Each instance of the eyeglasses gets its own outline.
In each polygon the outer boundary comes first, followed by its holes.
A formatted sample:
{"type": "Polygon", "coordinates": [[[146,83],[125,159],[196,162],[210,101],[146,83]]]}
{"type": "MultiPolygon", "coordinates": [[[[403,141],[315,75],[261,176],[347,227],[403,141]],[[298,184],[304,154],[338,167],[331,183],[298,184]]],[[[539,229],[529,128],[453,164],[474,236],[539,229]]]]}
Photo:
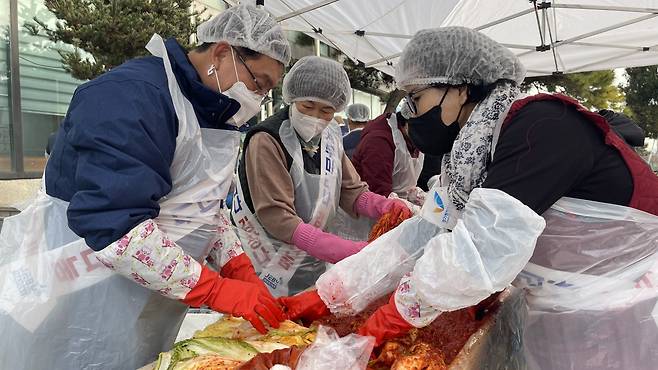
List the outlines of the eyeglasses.
{"type": "Polygon", "coordinates": [[[414,101],[414,96],[422,92],[431,88],[441,88],[446,86],[444,85],[432,84],[434,85],[429,85],[415,91],[408,93],[405,98],[407,106],[412,114],[416,116],[418,112],[418,109],[415,102],[414,101]]]}
{"type": "Polygon", "coordinates": [[[261,104],[265,104],[269,103],[272,99],[268,95],[270,89],[265,89],[258,83],[257,79],[249,67],[246,63],[245,60],[241,54],[236,48],[232,47],[241,63],[243,64],[253,81],[257,89],[256,93],[264,97],[264,98],[261,104]]]}

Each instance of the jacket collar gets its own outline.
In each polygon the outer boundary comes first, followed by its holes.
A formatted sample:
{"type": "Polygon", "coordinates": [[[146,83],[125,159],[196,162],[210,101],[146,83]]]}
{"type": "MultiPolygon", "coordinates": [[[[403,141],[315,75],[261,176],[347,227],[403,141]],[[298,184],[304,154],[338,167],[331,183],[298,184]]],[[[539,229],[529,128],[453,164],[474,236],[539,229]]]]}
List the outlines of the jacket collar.
{"type": "Polygon", "coordinates": [[[228,97],[209,88],[202,83],[196,70],[188,58],[186,50],[173,38],[170,38],[165,41],[165,46],[167,50],[174,74],[181,90],[184,95],[192,104],[201,127],[215,128],[233,130],[239,130],[235,127],[225,122],[236,113],[240,109],[240,104],[235,100],[228,97]]]}

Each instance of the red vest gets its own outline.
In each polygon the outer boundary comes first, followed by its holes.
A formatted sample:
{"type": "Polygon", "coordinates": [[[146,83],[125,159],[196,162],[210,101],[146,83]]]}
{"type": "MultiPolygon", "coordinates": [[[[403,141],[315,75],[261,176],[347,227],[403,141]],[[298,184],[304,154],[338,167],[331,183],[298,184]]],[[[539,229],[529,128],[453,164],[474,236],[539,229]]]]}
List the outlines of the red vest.
{"type": "Polygon", "coordinates": [[[573,98],[560,94],[546,94],[542,93],[519,100],[513,103],[507,116],[503,124],[503,128],[507,125],[520,109],[522,109],[526,104],[537,101],[560,101],[569,106],[573,107],[587,118],[593,124],[601,130],[606,144],[613,147],[620,153],[630,172],[633,180],[633,192],[631,200],[627,206],[656,215],[658,215],[658,177],[652,171],[648,164],[634,151],[627,145],[625,141],[614,132],[610,127],[607,121],[601,116],[588,110],[573,98]]]}

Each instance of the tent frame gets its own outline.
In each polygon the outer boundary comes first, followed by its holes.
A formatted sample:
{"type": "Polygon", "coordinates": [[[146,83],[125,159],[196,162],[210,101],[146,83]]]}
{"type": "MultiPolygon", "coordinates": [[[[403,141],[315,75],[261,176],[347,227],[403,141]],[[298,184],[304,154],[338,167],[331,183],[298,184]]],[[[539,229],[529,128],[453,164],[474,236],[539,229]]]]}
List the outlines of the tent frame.
{"type": "MultiPolygon", "coordinates": [[[[518,18],[534,12],[538,29],[539,41],[538,45],[502,44],[511,49],[520,49],[527,50],[517,55],[521,57],[535,52],[553,52],[554,70],[550,71],[528,70],[538,74],[558,74],[575,72],[596,64],[626,57],[638,52],[658,52],[658,45],[631,46],[627,45],[603,44],[588,42],[582,40],[634,24],[658,17],[658,8],[650,8],[615,6],[603,6],[580,4],[558,4],[551,1],[541,0],[530,0],[532,6],[525,10],[501,18],[475,28],[483,30],[518,18]],[[644,14],[637,17],[563,40],[558,39],[556,32],[551,26],[549,9],[570,9],[600,11],[630,12],[644,14]],[[574,45],[585,47],[603,47],[622,50],[621,54],[607,57],[568,69],[564,66],[557,51],[561,46],[574,45]]],[[[394,33],[369,32],[364,29],[348,30],[334,30],[322,29],[310,23],[303,15],[342,0],[324,0],[300,9],[294,9],[284,0],[279,0],[290,9],[289,13],[276,17],[279,22],[299,16],[312,30],[292,29],[287,30],[302,32],[315,38],[319,38],[340,50],[329,36],[334,35],[355,35],[361,38],[381,57],[370,61],[361,61],[349,55],[349,57],[365,67],[375,67],[383,63],[391,65],[393,60],[399,57],[401,53],[384,55],[368,40],[368,36],[386,37],[404,39],[411,39],[413,35],[398,34],[394,33]]],[[[403,1],[383,14],[385,15],[403,4],[407,0],[403,1]]],[[[555,10],[552,14],[555,23],[555,10]]],[[[265,0],[260,0],[262,6],[265,0]]],[[[235,0],[226,2],[231,4],[235,0]]]]}

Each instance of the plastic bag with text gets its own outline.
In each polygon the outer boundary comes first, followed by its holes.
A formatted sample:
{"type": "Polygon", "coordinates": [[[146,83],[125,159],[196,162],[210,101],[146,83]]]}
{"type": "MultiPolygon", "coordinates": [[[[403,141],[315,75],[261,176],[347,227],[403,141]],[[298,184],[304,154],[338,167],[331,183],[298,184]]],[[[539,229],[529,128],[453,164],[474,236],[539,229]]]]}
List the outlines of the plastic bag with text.
{"type": "Polygon", "coordinates": [[[297,365],[296,370],[332,370],[336,369],[351,370],[362,370],[366,369],[375,341],[374,337],[367,337],[351,334],[341,338],[337,334],[334,329],[321,326],[318,329],[317,337],[313,344],[303,352],[297,365]]]}

